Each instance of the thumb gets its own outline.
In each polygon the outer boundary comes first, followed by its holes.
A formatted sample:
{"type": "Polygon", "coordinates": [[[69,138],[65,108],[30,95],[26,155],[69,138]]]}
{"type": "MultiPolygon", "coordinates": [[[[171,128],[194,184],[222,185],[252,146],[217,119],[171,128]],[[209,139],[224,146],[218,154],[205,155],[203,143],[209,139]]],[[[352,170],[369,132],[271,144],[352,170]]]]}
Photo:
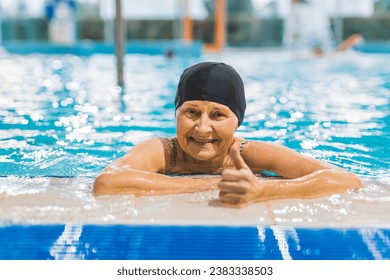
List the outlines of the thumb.
{"type": "Polygon", "coordinates": [[[230,146],[229,155],[232,160],[234,165],[238,170],[243,169],[250,169],[243,159],[237,146],[235,145],[230,146]]]}

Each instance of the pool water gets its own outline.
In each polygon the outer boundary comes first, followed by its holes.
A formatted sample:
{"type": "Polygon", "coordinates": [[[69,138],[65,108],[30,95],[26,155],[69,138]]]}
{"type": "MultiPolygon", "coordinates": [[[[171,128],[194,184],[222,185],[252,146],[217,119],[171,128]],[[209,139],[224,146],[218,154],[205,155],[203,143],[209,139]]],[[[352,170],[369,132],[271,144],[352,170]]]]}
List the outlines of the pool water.
{"type": "Polygon", "coordinates": [[[30,56],[2,55],[0,67],[1,95],[0,112],[1,131],[0,150],[3,176],[94,176],[113,159],[121,156],[136,143],[150,137],[171,137],[175,135],[175,125],[173,103],[177,82],[183,68],[201,60],[220,60],[232,64],[243,77],[246,87],[248,106],[245,121],[236,134],[249,139],[277,142],[312,156],[329,161],[363,176],[386,176],[389,164],[389,112],[390,66],[387,62],[389,55],[374,55],[355,53],[334,57],[314,59],[294,59],[287,55],[275,53],[229,53],[211,57],[181,58],[171,61],[159,56],[129,55],[126,59],[126,93],[122,95],[115,83],[114,61],[112,56],[97,55],[89,57],[61,56],[30,56]]]}
{"type": "Polygon", "coordinates": [[[114,58],[108,54],[79,57],[71,55],[20,55],[0,53],[0,233],[2,245],[14,243],[13,250],[0,250],[0,259],[38,259],[55,258],[50,249],[68,225],[72,228],[80,228],[78,243],[81,255],[70,254],[70,258],[200,258],[224,258],[275,259],[283,258],[376,259],[389,259],[390,197],[389,154],[390,88],[390,54],[372,54],[352,52],[319,58],[298,58],[287,53],[275,52],[226,51],[222,53],[197,57],[176,57],[170,60],[162,56],[128,54],[125,59],[125,92],[116,86],[114,58]],[[89,193],[94,177],[113,160],[122,156],[135,144],[150,137],[174,137],[175,125],[173,101],[178,80],[183,69],[195,63],[207,60],[224,61],[236,68],[244,80],[248,105],[244,121],[236,135],[252,140],[270,141],[281,144],[313,157],[327,161],[359,175],[366,185],[361,190],[314,200],[295,201],[291,200],[258,205],[242,210],[212,208],[206,203],[216,197],[216,193],[138,199],[131,196],[106,197],[98,200],[89,193]],[[222,238],[236,238],[249,233],[249,241],[233,248],[234,254],[229,255],[220,248],[213,251],[204,249],[222,238]],[[186,241],[192,256],[176,251],[169,256],[167,248],[179,248],[171,240],[177,240],[181,234],[186,241]],[[340,251],[330,252],[319,245],[326,238],[339,242],[340,251]],[[141,238],[145,241],[122,254],[111,251],[141,238]],[[278,230],[286,230],[295,229],[295,239],[276,240],[278,230]],[[188,209],[188,216],[176,216],[175,205],[188,209]],[[197,240],[205,251],[199,252],[189,240],[197,240]],[[157,240],[161,244],[162,256],[153,244],[157,240]],[[117,231],[121,232],[122,240],[111,239],[117,231]],[[107,237],[106,243],[99,241],[95,234],[107,237]],[[203,238],[198,240],[190,231],[198,232],[203,238]],[[34,239],[30,247],[25,244],[32,235],[34,239]],[[259,236],[258,226],[264,227],[264,234],[259,236]],[[93,247],[98,254],[84,253],[93,247]],[[293,247],[298,243],[312,244],[307,246],[293,247]],[[289,245],[286,253],[283,244],[289,245]]]}

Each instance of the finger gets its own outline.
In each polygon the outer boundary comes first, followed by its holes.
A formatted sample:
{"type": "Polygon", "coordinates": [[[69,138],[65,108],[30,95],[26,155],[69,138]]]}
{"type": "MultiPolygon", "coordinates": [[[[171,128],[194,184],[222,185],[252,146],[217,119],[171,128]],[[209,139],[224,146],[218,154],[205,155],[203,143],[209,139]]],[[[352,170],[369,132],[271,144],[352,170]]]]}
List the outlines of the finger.
{"type": "Polygon", "coordinates": [[[247,189],[246,188],[241,186],[235,182],[225,182],[223,181],[218,184],[218,186],[219,190],[224,193],[230,193],[241,194],[245,194],[247,193],[247,189]]]}
{"type": "Polygon", "coordinates": [[[243,169],[250,169],[240,154],[240,152],[237,146],[236,145],[232,145],[230,148],[229,154],[233,162],[233,163],[238,170],[243,169]]]}
{"type": "Polygon", "coordinates": [[[248,205],[247,203],[237,204],[226,203],[221,201],[220,199],[216,199],[209,201],[209,206],[214,207],[219,207],[234,208],[236,209],[246,207],[248,205]]]}
{"type": "Polygon", "coordinates": [[[243,176],[243,172],[241,170],[233,169],[226,169],[222,171],[221,175],[221,179],[224,181],[236,181],[241,180],[243,176]]]}
{"type": "Polygon", "coordinates": [[[244,199],[244,197],[243,196],[239,194],[235,194],[223,192],[220,192],[219,197],[220,201],[224,203],[236,204],[241,203],[244,199]]]}

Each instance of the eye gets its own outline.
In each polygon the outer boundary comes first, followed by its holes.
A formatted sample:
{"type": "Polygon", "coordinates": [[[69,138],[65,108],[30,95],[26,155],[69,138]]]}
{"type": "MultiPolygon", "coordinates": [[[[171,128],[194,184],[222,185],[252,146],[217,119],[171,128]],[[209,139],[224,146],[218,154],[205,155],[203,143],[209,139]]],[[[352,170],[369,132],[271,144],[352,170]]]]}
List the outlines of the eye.
{"type": "Polygon", "coordinates": [[[226,117],[226,114],[222,113],[224,112],[217,111],[213,113],[213,117],[216,119],[221,119],[226,117]]]}
{"type": "Polygon", "coordinates": [[[185,110],[186,115],[190,117],[194,117],[198,115],[198,111],[196,109],[192,108],[189,108],[185,110]]]}

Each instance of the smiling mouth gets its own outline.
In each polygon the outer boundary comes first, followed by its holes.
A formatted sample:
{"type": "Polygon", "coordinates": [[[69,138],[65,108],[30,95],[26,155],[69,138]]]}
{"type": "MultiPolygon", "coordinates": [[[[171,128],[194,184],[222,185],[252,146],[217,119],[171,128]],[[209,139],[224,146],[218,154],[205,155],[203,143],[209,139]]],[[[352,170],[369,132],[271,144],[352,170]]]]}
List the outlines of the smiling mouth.
{"type": "Polygon", "coordinates": [[[202,139],[191,137],[189,137],[190,140],[196,143],[201,145],[210,144],[218,142],[218,140],[216,139],[202,139]]]}

